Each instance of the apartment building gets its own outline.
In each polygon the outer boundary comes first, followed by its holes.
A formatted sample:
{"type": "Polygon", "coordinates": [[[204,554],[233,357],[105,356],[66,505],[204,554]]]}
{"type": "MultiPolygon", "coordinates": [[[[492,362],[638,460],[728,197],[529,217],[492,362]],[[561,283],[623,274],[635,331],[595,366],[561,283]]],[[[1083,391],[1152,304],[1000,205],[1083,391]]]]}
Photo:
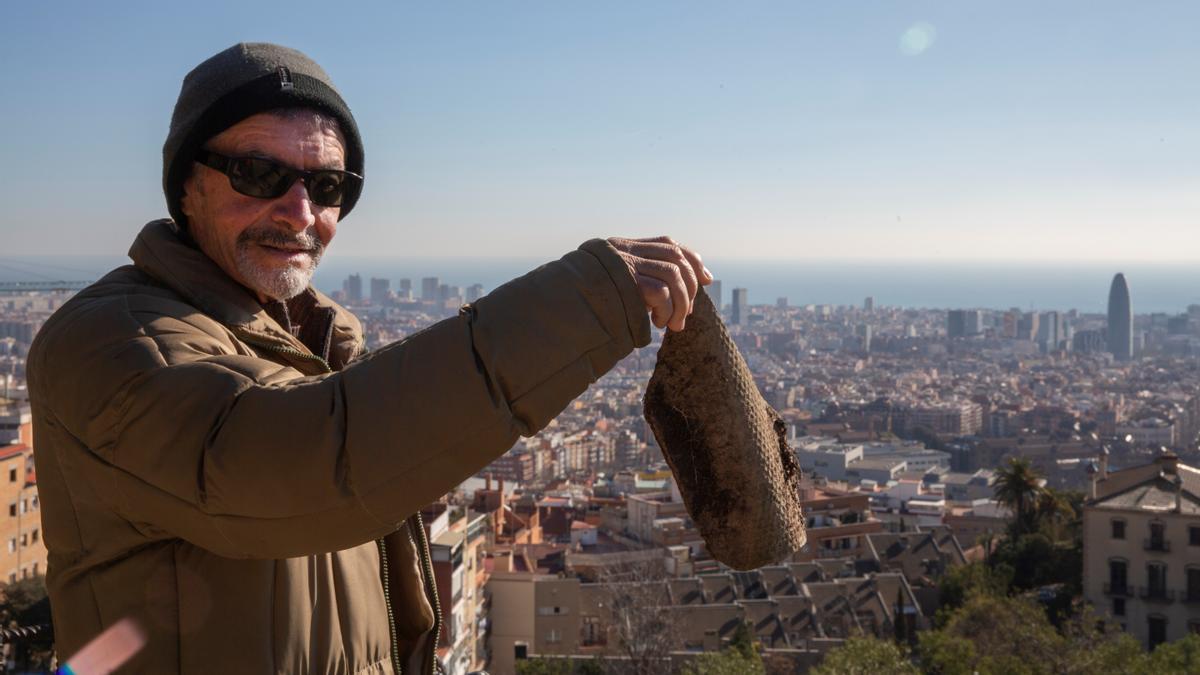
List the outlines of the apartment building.
{"type": "Polygon", "coordinates": [[[0,446],[0,507],[7,506],[6,514],[0,517],[0,582],[11,583],[23,578],[45,574],[47,553],[42,537],[39,500],[37,493],[32,448],[24,442],[0,446]]]}
{"type": "Polygon", "coordinates": [[[1180,463],[1177,455],[1167,451],[1148,464],[1110,472],[1107,453],[1102,454],[1097,466],[1093,464],[1090,494],[1083,511],[1084,557],[1083,583],[1085,599],[1149,647],[1184,637],[1189,632],[1200,632],[1200,470],[1180,463]]]}

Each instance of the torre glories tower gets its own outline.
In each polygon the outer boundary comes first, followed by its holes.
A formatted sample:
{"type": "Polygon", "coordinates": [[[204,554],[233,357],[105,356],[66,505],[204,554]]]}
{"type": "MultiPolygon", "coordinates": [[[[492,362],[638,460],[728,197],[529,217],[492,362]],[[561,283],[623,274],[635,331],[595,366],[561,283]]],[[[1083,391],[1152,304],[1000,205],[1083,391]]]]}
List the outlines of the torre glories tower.
{"type": "Polygon", "coordinates": [[[1108,298],[1107,333],[1107,340],[1108,348],[1117,361],[1128,361],[1132,358],[1133,336],[1133,322],[1129,288],[1123,273],[1117,273],[1113,278],[1108,298]]]}

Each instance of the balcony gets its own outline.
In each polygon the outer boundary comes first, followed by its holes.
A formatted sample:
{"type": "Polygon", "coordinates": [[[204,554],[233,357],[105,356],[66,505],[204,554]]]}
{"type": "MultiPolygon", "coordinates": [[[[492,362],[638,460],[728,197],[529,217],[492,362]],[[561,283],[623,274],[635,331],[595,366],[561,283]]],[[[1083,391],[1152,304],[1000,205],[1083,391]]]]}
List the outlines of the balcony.
{"type": "Polygon", "coordinates": [[[1184,603],[1194,605],[1200,605],[1200,589],[1189,589],[1185,592],[1181,593],[1181,599],[1184,603]]]}
{"type": "Polygon", "coordinates": [[[1169,541],[1164,539],[1149,538],[1149,539],[1144,540],[1144,550],[1149,551],[1168,552],[1171,550],[1169,541]]]}
{"type": "Polygon", "coordinates": [[[1169,603],[1174,601],[1175,596],[1175,592],[1163,587],[1152,586],[1148,587],[1139,587],[1138,597],[1147,602],[1156,602],[1169,603]]]}
{"type": "Polygon", "coordinates": [[[1115,585],[1109,582],[1105,582],[1103,585],[1103,592],[1105,595],[1117,597],[1130,597],[1133,595],[1129,586],[1123,583],[1115,585]]]}

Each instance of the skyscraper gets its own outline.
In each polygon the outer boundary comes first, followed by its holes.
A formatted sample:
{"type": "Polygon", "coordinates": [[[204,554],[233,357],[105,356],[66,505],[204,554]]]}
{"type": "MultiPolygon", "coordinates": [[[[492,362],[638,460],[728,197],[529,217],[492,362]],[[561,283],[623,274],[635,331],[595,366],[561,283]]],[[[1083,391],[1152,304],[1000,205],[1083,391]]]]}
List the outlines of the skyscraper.
{"type": "Polygon", "coordinates": [[[421,299],[424,301],[436,301],[438,298],[438,292],[440,285],[438,277],[426,277],[422,279],[422,290],[421,299]]]}
{"type": "Polygon", "coordinates": [[[353,302],[361,301],[363,297],[363,289],[361,276],[357,273],[349,276],[342,286],[348,301],[353,302]]]}
{"type": "Polygon", "coordinates": [[[390,280],[383,278],[378,278],[372,277],[370,280],[370,299],[372,304],[377,305],[382,305],[387,303],[390,289],[390,280]]]}
{"type": "Polygon", "coordinates": [[[1107,335],[1108,348],[1117,361],[1127,361],[1132,358],[1133,348],[1133,329],[1132,312],[1129,288],[1123,273],[1118,273],[1114,276],[1110,289],[1108,300],[1107,335]]]}
{"type": "Polygon", "coordinates": [[[749,310],[748,303],[748,290],[744,288],[735,288],[732,292],[732,302],[731,323],[735,325],[744,325],[748,324],[748,314],[749,310]]]}
{"type": "Polygon", "coordinates": [[[863,306],[863,310],[866,312],[874,312],[874,296],[869,296],[864,299],[863,306]]]}

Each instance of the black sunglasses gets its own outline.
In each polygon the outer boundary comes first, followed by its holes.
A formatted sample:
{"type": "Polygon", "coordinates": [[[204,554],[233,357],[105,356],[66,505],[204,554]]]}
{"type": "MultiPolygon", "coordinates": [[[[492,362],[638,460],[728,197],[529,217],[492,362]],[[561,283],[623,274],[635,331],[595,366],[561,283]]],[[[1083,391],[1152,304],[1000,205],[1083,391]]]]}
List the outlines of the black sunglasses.
{"type": "Polygon", "coordinates": [[[241,194],[257,198],[272,199],[280,197],[287,193],[298,178],[303,182],[312,203],[320,206],[331,207],[341,206],[346,195],[358,189],[364,177],[348,171],[325,169],[306,171],[284,166],[272,160],[256,157],[230,157],[206,150],[200,150],[195,158],[197,162],[222,173],[228,177],[232,188],[241,194]]]}

